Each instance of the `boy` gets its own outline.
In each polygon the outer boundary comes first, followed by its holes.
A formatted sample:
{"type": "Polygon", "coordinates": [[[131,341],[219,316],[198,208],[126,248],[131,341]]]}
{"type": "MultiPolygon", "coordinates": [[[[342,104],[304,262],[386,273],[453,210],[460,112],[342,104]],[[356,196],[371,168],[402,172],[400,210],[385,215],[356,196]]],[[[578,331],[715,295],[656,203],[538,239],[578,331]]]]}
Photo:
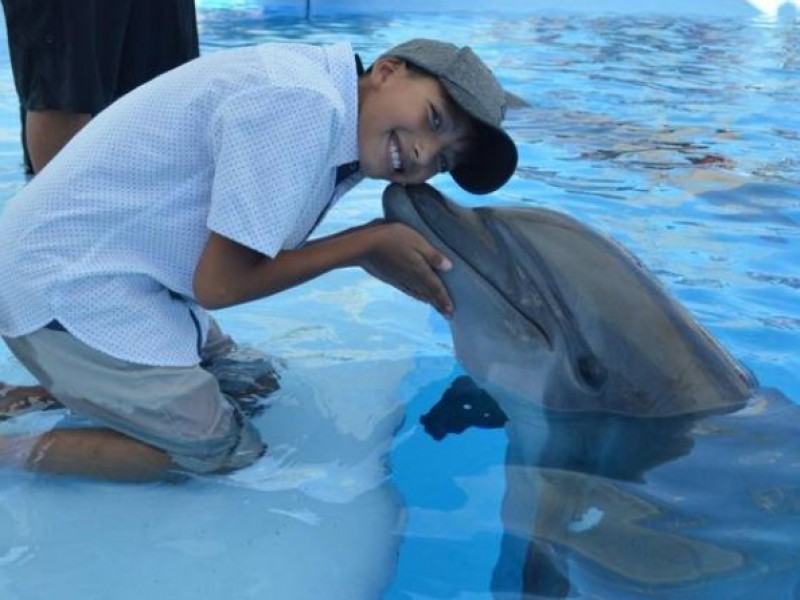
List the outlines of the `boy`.
{"type": "Polygon", "coordinates": [[[214,53],[191,62],[136,89],[97,116],[7,207],[0,220],[0,280],[0,331],[11,350],[51,394],[73,411],[98,421],[104,428],[52,430],[35,440],[0,440],[17,461],[35,470],[124,479],[160,478],[177,471],[218,472],[250,465],[266,449],[253,426],[221,391],[217,379],[199,363],[227,343],[205,311],[246,302],[285,290],[333,269],[356,265],[448,315],[453,307],[436,270],[448,269],[448,261],[414,231],[399,224],[377,222],[306,242],[325,210],[364,176],[402,183],[420,183],[445,170],[465,189],[478,194],[494,191],[507,181],[516,168],[517,148],[500,126],[504,111],[504,93],[492,73],[470,49],[422,38],[399,45],[383,55],[363,74],[348,44],[320,47],[295,44],[269,44],[214,53]]]}

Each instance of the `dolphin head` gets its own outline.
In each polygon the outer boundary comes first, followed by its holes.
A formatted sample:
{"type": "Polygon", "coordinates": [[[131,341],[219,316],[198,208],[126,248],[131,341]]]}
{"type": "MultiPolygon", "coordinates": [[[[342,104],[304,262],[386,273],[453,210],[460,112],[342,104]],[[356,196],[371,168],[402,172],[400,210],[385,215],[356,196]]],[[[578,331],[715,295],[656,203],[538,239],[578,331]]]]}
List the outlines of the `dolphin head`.
{"type": "Polygon", "coordinates": [[[428,184],[409,186],[391,184],[382,197],[386,220],[402,222],[420,233],[452,261],[454,267],[441,275],[456,307],[450,322],[456,356],[470,375],[497,400],[510,417],[516,407],[536,403],[545,408],[566,411],[599,411],[640,416],[665,416],[700,413],[738,407],[751,396],[756,383],[631,254],[614,242],[567,215],[546,209],[525,207],[491,207],[465,208],[449,200],[428,184]]]}

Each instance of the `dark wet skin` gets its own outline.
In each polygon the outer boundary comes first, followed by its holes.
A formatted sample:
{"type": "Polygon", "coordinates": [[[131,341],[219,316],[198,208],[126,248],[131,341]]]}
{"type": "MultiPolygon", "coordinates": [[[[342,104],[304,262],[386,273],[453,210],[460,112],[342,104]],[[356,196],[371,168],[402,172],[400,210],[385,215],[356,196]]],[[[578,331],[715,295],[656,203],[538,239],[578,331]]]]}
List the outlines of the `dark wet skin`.
{"type": "Polygon", "coordinates": [[[0,382],[0,421],[33,411],[41,411],[63,407],[56,399],[52,397],[46,389],[41,386],[18,386],[8,385],[0,382]]]}

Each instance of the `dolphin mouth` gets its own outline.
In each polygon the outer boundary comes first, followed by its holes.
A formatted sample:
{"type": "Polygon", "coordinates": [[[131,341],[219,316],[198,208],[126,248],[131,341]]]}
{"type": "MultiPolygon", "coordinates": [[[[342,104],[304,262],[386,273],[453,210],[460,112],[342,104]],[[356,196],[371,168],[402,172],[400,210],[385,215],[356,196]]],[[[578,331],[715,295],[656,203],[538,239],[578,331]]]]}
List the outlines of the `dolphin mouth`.
{"type": "Polygon", "coordinates": [[[522,309],[480,262],[480,255],[490,248],[498,246],[501,242],[491,233],[492,229],[482,216],[482,212],[463,208],[448,199],[428,184],[409,185],[391,184],[384,193],[383,200],[384,213],[387,220],[401,222],[415,229],[441,250],[455,255],[497,293],[537,334],[548,351],[554,350],[555,346],[552,336],[539,321],[522,309]],[[483,242],[470,246],[463,234],[465,226],[483,242]]]}

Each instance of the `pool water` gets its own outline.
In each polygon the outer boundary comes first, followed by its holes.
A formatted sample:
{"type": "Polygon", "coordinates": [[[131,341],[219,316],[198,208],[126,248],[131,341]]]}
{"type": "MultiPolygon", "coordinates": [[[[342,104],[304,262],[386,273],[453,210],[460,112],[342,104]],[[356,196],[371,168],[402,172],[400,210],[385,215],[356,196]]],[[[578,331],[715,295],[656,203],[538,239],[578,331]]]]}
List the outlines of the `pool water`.
{"type": "MultiPolygon", "coordinates": [[[[270,446],[270,454],[252,467],[228,476],[197,478],[183,485],[126,485],[0,472],[0,599],[9,600],[329,598],[335,600],[385,598],[391,600],[515,598],[513,583],[522,573],[503,575],[504,527],[500,509],[512,473],[505,469],[506,438],[502,429],[473,429],[435,442],[418,422],[463,371],[454,358],[448,326],[437,314],[355,269],[338,271],[279,296],[217,313],[220,322],[240,343],[265,350],[281,360],[282,387],[256,422],[270,446]]],[[[531,2],[505,2],[488,14],[477,3],[411,2],[413,10],[398,16],[362,3],[198,2],[203,53],[269,40],[350,41],[367,63],[389,46],[419,35],[471,45],[495,69],[506,89],[529,103],[510,112],[508,128],[520,147],[520,167],[508,186],[488,198],[471,198],[443,176],[431,181],[447,195],[467,205],[500,204],[560,209],[614,237],[635,253],[710,332],[769,387],[800,403],[800,67],[800,22],[791,8],[764,15],[744,1],[642,3],[632,12],[619,2],[531,2]]],[[[567,559],[573,593],[582,598],[798,598],[800,495],[761,499],[786,525],[773,529],[738,513],[737,497],[706,487],[701,471],[675,489],[700,490],[689,514],[674,516],[669,526],[696,532],[697,540],[749,549],[741,566],[712,569],[697,577],[644,574],[638,580],[611,558],[579,553],[567,559]]],[[[23,186],[16,100],[3,38],[0,55],[0,205],[23,186]]],[[[318,232],[324,234],[380,217],[381,183],[366,181],[334,208],[318,232]]],[[[64,416],[53,411],[0,423],[0,434],[50,428],[64,416]]],[[[31,379],[3,347],[0,351],[0,380],[28,383],[31,379]]],[[[603,514],[591,510],[575,515],[573,529],[591,531],[603,514]]],[[[747,457],[751,464],[773,464],[781,446],[747,457]]],[[[647,538],[634,550],[647,563],[647,538]]],[[[669,480],[673,471],[655,469],[653,478],[669,480]]]]}

